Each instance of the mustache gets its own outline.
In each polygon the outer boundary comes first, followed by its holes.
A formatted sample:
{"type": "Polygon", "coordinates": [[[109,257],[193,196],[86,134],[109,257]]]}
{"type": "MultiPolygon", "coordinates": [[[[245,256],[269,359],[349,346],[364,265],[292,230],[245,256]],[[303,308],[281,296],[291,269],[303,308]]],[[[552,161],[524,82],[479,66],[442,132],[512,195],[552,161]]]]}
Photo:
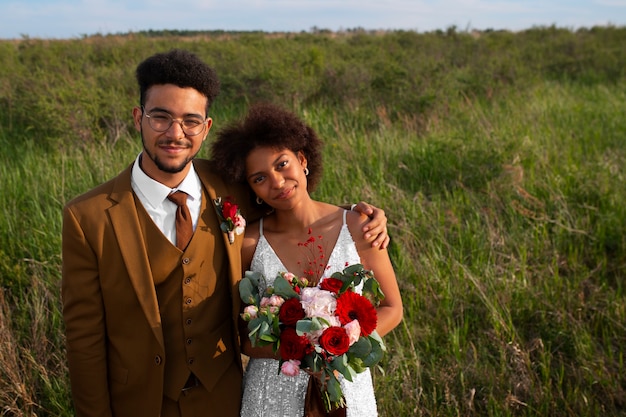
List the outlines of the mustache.
{"type": "Polygon", "coordinates": [[[184,139],[169,139],[165,138],[167,139],[162,139],[157,142],[158,147],[159,146],[168,146],[183,147],[188,148],[192,147],[191,141],[184,139]]]}

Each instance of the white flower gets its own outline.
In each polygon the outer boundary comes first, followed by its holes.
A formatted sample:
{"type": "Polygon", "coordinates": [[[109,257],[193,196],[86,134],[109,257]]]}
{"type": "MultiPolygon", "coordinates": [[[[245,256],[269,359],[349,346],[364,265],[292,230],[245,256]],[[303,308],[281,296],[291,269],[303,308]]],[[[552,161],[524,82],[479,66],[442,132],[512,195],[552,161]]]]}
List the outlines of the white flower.
{"type": "Polygon", "coordinates": [[[301,303],[307,317],[321,317],[323,318],[334,317],[336,306],[336,300],[333,293],[325,290],[322,290],[316,287],[308,287],[301,290],[301,303]]]}
{"type": "Polygon", "coordinates": [[[335,316],[336,304],[336,298],[332,292],[320,289],[316,287],[307,287],[302,289],[301,296],[301,304],[305,312],[306,316],[312,318],[316,317],[322,319],[323,326],[320,330],[312,331],[306,334],[307,337],[312,344],[317,344],[320,336],[326,328],[334,326],[341,326],[339,319],[335,316]]]}

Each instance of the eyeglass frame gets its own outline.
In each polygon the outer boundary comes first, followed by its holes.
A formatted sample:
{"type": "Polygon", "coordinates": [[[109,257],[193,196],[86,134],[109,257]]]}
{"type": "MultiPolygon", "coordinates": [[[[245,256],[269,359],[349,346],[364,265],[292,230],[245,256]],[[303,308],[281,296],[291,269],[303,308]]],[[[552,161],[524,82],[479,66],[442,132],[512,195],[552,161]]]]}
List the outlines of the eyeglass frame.
{"type": "Polygon", "coordinates": [[[171,128],[174,122],[178,123],[180,125],[181,129],[186,136],[197,136],[202,134],[210,118],[206,117],[201,123],[203,126],[202,130],[197,133],[191,134],[187,132],[183,124],[185,119],[175,119],[172,115],[165,111],[160,111],[163,113],[168,115],[170,119],[170,122],[167,128],[163,130],[158,130],[154,128],[151,121],[153,116],[148,112],[142,104],[141,108],[142,112],[142,116],[145,116],[148,120],[148,126],[156,132],[162,133],[165,132],[171,128]]]}

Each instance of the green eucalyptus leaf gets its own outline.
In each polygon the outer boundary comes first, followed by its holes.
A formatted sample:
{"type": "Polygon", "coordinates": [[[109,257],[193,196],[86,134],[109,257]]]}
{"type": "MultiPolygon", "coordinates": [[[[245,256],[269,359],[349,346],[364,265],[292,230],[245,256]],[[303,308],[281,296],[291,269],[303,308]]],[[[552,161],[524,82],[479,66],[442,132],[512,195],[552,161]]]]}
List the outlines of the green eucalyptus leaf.
{"type": "Polygon", "coordinates": [[[241,300],[245,303],[251,305],[256,304],[257,299],[258,295],[258,289],[248,277],[243,277],[239,284],[239,292],[241,300]]]}
{"type": "Polygon", "coordinates": [[[299,298],[299,294],[293,289],[290,283],[279,275],[275,278],[274,285],[273,284],[274,290],[274,294],[279,295],[285,299],[294,298],[299,298]]]}
{"type": "Polygon", "coordinates": [[[386,347],[382,338],[377,332],[375,329],[368,337],[371,341],[373,344],[373,342],[377,342],[381,347],[383,351],[386,351],[386,347]]]}
{"type": "Polygon", "coordinates": [[[325,319],[321,317],[312,317],[314,318],[310,319],[311,323],[311,331],[314,331],[321,330],[330,326],[330,323],[325,319]]]}
{"type": "Polygon", "coordinates": [[[350,365],[352,369],[355,373],[360,373],[364,372],[367,368],[364,364],[362,359],[354,357],[350,359],[350,365]]]}
{"type": "Polygon", "coordinates": [[[313,324],[311,319],[302,319],[304,320],[299,320],[296,324],[296,330],[297,334],[301,336],[305,333],[310,333],[312,328],[313,324]]]}
{"type": "Polygon", "coordinates": [[[370,353],[372,349],[372,345],[368,337],[360,337],[358,341],[351,346],[350,345],[349,353],[355,356],[355,357],[362,358],[366,357],[370,353]]]}
{"type": "Polygon", "coordinates": [[[257,271],[249,271],[249,270],[244,273],[244,279],[249,279],[255,287],[259,288],[258,287],[261,281],[264,280],[263,274],[257,271]]]}
{"type": "Polygon", "coordinates": [[[343,375],[346,380],[352,382],[355,374],[351,368],[348,363],[347,355],[340,355],[342,356],[335,357],[330,364],[330,368],[336,370],[343,375]]]}
{"type": "Polygon", "coordinates": [[[375,339],[371,339],[372,343],[372,349],[370,353],[363,359],[363,364],[368,367],[371,367],[377,364],[383,358],[384,354],[384,344],[378,343],[375,339]]]}

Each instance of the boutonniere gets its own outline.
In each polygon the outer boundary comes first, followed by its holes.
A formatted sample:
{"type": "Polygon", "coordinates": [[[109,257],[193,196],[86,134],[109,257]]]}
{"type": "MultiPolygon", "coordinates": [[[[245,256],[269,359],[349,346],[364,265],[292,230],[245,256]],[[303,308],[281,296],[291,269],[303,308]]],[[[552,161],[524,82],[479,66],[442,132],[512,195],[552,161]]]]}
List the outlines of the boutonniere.
{"type": "Polygon", "coordinates": [[[220,227],[222,231],[228,235],[229,244],[233,244],[235,239],[235,235],[240,235],[245,231],[246,222],[244,218],[241,214],[238,205],[234,204],[230,197],[226,197],[223,201],[221,197],[219,197],[213,201],[219,218],[221,222],[220,227]]]}

